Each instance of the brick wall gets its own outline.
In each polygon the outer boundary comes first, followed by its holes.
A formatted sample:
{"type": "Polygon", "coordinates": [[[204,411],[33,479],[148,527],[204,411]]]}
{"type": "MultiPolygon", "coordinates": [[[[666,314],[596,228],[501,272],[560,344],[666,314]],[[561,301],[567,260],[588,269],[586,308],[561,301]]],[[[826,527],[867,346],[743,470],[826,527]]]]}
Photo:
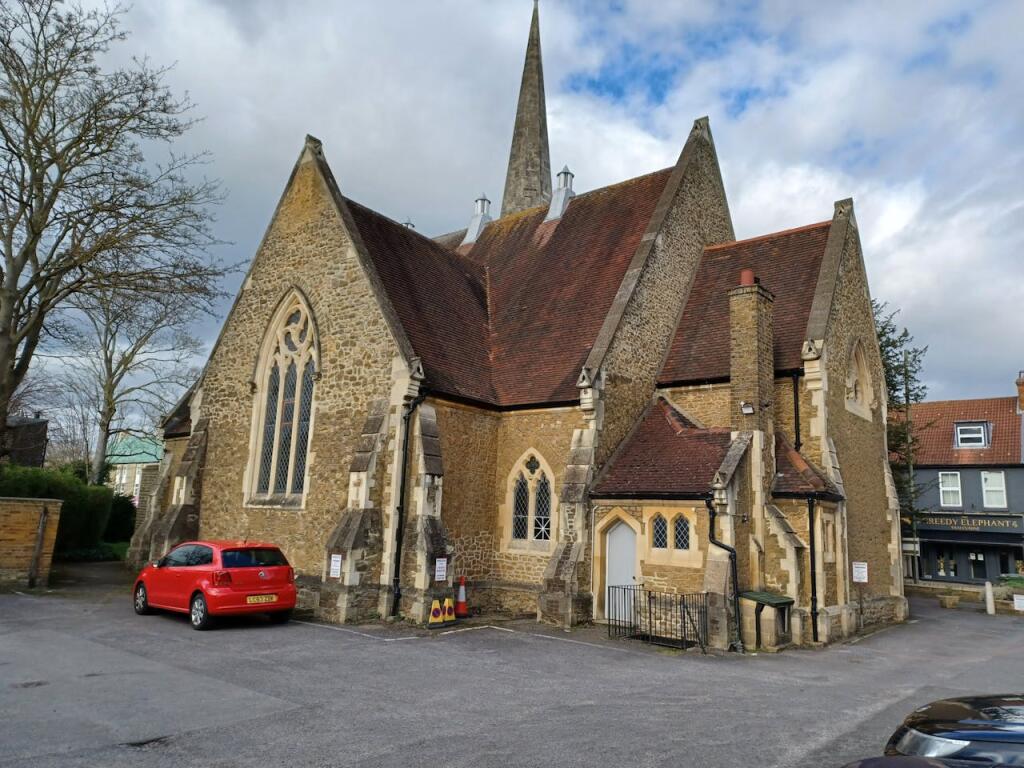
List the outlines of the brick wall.
{"type": "Polygon", "coordinates": [[[45,509],[47,515],[35,573],[35,585],[44,585],[48,583],[52,558],[60,516],[62,501],[53,499],[0,498],[0,583],[10,583],[28,586],[39,537],[40,516],[45,509]]]}

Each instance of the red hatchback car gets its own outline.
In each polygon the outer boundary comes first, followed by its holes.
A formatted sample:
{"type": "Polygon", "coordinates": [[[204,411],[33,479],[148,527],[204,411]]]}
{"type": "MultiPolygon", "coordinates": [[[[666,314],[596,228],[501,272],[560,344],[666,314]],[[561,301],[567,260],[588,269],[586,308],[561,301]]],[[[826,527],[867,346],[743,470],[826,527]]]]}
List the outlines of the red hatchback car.
{"type": "Polygon", "coordinates": [[[293,569],[280,549],[272,544],[247,541],[196,541],[180,544],[158,561],[146,565],[136,579],[133,595],[134,609],[137,614],[148,614],[155,608],[188,613],[193,629],[204,630],[210,626],[212,616],[257,613],[268,613],[275,623],[287,622],[297,601],[293,569]]]}

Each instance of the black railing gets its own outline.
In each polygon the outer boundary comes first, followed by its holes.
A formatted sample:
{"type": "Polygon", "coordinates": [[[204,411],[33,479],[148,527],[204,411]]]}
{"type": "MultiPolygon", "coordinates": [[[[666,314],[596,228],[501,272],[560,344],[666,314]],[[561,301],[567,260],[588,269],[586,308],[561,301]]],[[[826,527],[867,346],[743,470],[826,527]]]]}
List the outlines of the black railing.
{"type": "Polygon", "coordinates": [[[639,639],[653,644],[685,649],[697,645],[706,654],[708,631],[708,593],[677,594],[630,585],[626,586],[612,586],[607,588],[605,614],[607,618],[609,637],[619,637],[639,639]]]}

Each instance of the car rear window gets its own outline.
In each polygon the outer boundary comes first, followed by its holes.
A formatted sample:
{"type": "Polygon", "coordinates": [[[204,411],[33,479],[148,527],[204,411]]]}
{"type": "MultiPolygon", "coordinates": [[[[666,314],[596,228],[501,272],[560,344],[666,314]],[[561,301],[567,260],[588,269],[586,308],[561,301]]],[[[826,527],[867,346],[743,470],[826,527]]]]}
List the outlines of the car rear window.
{"type": "Polygon", "coordinates": [[[221,557],[223,567],[228,568],[271,566],[287,566],[288,562],[284,555],[278,548],[245,548],[239,549],[222,550],[221,557]]]}

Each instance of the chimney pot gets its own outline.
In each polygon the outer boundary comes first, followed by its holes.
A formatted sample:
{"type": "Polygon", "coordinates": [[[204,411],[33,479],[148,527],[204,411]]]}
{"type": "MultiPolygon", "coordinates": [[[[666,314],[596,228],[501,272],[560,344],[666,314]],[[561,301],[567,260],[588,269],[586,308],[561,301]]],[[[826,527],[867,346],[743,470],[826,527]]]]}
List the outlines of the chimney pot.
{"type": "Polygon", "coordinates": [[[480,194],[482,195],[475,200],[476,206],[475,211],[477,215],[489,215],[489,210],[491,202],[487,197],[486,194],[480,194]]]}
{"type": "Polygon", "coordinates": [[[489,211],[491,201],[487,197],[485,193],[479,196],[475,201],[474,214],[469,224],[465,237],[460,245],[466,245],[474,243],[480,235],[487,224],[492,220],[489,211]]]}
{"type": "Polygon", "coordinates": [[[557,175],[557,182],[555,191],[551,199],[545,221],[553,221],[561,218],[575,194],[572,187],[574,175],[565,165],[562,170],[557,175]]]}
{"type": "Polygon", "coordinates": [[[752,269],[747,268],[740,271],[740,286],[753,286],[758,282],[752,269]]]}

